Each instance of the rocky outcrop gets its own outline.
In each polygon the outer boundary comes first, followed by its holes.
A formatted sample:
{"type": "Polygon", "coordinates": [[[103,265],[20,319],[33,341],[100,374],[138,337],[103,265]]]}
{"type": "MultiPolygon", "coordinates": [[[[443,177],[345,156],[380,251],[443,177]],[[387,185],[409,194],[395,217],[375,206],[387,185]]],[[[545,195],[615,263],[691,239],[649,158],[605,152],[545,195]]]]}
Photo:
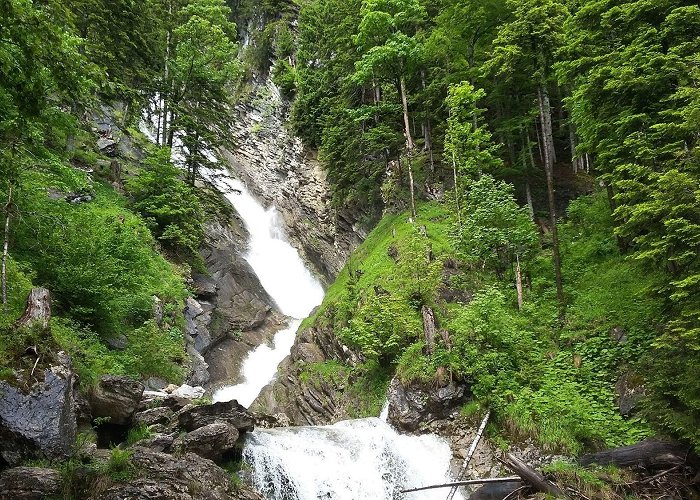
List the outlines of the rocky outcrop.
{"type": "Polygon", "coordinates": [[[411,432],[419,430],[421,426],[436,420],[447,418],[465,402],[467,394],[466,386],[451,382],[443,387],[435,387],[418,384],[403,385],[396,377],[391,383],[388,394],[389,406],[388,418],[390,423],[402,431],[411,432]]]}
{"type": "Polygon", "coordinates": [[[234,449],[237,443],[239,437],[239,433],[235,426],[223,422],[216,422],[196,429],[184,436],[176,447],[182,450],[195,453],[200,456],[206,458],[216,461],[220,460],[224,454],[234,449]]]}
{"type": "Polygon", "coordinates": [[[237,117],[233,120],[232,141],[236,147],[229,150],[221,150],[221,155],[235,174],[245,182],[249,190],[268,205],[274,205],[284,219],[288,238],[319,275],[329,284],[339,272],[350,254],[367,234],[357,226],[359,215],[337,210],[331,206],[331,195],[324,168],[311,152],[304,148],[301,140],[290,133],[287,126],[288,106],[281,97],[278,89],[271,80],[256,83],[248,101],[236,106],[237,117]]]}
{"type": "Polygon", "coordinates": [[[96,387],[92,389],[89,395],[89,400],[91,409],[91,413],[93,417],[109,418],[109,422],[112,424],[124,425],[129,423],[141,400],[144,390],[144,385],[132,379],[122,376],[103,376],[96,387]]]}
{"type": "Polygon", "coordinates": [[[3,471],[0,475],[0,500],[41,500],[56,496],[60,493],[61,483],[60,473],[56,470],[45,468],[18,467],[3,471]]]}
{"type": "Polygon", "coordinates": [[[46,368],[44,372],[44,380],[33,384],[26,392],[6,382],[0,382],[0,458],[9,465],[16,465],[29,458],[39,458],[60,459],[68,455],[75,440],[76,432],[76,416],[74,402],[74,389],[75,377],[65,356],[58,356],[64,360],[63,364],[46,368]]]}
{"type": "Polygon", "coordinates": [[[263,500],[261,497],[244,485],[234,485],[228,473],[213,462],[194,453],[187,453],[177,456],[137,447],[131,458],[132,465],[138,472],[137,477],[127,482],[112,487],[98,497],[103,500],[145,500],[149,499],[170,500],[263,500]]]}
{"type": "Polygon", "coordinates": [[[254,430],[255,418],[242,406],[236,400],[228,402],[219,402],[209,405],[205,405],[197,406],[182,412],[178,415],[178,424],[183,430],[192,431],[214,423],[221,422],[229,424],[242,432],[254,430]]]}

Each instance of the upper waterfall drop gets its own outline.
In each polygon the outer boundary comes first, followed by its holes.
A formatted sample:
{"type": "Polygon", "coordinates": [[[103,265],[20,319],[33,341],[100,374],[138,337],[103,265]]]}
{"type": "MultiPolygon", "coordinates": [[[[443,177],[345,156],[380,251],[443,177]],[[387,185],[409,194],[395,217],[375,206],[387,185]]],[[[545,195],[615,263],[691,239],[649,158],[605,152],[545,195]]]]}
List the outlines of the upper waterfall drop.
{"type": "Polygon", "coordinates": [[[305,319],[314,308],[323,301],[324,291],[320,283],[311,273],[305,265],[298,252],[286,239],[278,213],[274,207],[266,209],[251,195],[243,183],[227,176],[212,176],[212,181],[236,209],[250,234],[249,248],[245,257],[255,272],[264,288],[275,301],[283,314],[296,319],[305,319]]]}

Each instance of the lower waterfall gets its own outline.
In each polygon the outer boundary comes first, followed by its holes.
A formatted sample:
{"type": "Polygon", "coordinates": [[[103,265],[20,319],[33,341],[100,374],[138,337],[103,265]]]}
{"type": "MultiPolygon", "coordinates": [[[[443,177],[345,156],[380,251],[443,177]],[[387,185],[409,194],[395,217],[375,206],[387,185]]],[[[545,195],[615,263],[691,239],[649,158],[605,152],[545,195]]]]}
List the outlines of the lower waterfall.
{"type": "MultiPolygon", "coordinates": [[[[448,482],[451,451],[446,441],[434,435],[412,436],[399,434],[386,423],[376,417],[345,421],[329,426],[285,428],[255,431],[247,437],[243,457],[250,470],[251,479],[255,488],[269,500],[315,500],[322,499],[345,500],[444,499],[448,491],[436,490],[405,494],[400,493],[402,489],[448,482]]],[[[454,498],[464,498],[459,494],[454,498]]]]}

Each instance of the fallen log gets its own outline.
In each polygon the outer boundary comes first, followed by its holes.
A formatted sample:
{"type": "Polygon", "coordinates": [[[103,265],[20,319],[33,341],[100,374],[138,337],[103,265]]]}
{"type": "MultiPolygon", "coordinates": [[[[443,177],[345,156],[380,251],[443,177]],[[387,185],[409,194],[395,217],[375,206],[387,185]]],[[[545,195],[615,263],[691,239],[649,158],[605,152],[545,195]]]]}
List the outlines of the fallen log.
{"type": "Polygon", "coordinates": [[[558,498],[568,499],[569,497],[557,486],[548,480],[538,472],[530,467],[512,454],[507,454],[507,460],[502,461],[505,465],[523,479],[523,481],[531,485],[539,491],[550,494],[558,498]]]}
{"type": "Polygon", "coordinates": [[[477,479],[453,482],[410,489],[402,490],[401,493],[408,493],[427,490],[434,489],[472,485],[477,484],[500,483],[504,483],[520,481],[520,476],[511,476],[513,477],[491,478],[477,479]]]}
{"type": "Polygon", "coordinates": [[[605,465],[614,465],[627,468],[639,468],[659,470],[685,464],[698,468],[698,459],[692,452],[691,447],[675,442],[649,439],[634,445],[602,451],[597,453],[582,456],[579,461],[584,466],[592,464],[605,465]]]}
{"type": "MultiPolygon", "coordinates": [[[[484,432],[486,426],[490,417],[490,409],[486,414],[482,421],[475,437],[471,445],[462,467],[456,481],[461,481],[475,452],[484,432]]],[[[453,486],[447,497],[447,500],[453,500],[459,486],[453,486]]]]}

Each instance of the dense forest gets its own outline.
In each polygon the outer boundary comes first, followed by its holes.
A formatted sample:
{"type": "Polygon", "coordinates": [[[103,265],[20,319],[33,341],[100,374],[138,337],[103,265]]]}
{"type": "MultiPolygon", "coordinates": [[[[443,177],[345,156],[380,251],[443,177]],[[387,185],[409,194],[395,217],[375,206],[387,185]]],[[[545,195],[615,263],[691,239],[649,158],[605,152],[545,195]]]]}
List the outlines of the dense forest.
{"type": "MultiPolygon", "coordinates": [[[[443,365],[453,374],[474,380],[483,401],[501,408],[519,428],[565,426],[581,441],[601,439],[601,435],[585,435],[598,427],[596,405],[609,406],[610,379],[622,364],[631,364],[647,384],[646,420],[697,443],[698,397],[696,370],[699,326],[698,294],[699,162],[697,146],[700,127],[699,53],[700,11],[692,1],[422,1],[369,0],[353,2],[322,0],[304,4],[299,15],[297,50],[291,55],[281,48],[271,73],[294,100],[291,125],[308,144],[318,148],[333,184],[336,204],[408,207],[420,224],[448,219],[443,258],[456,259],[469,270],[467,289],[480,290],[466,311],[446,315],[449,332],[467,333],[458,352],[432,354],[428,373],[443,365]],[[421,215],[422,200],[441,198],[438,215],[421,215]],[[630,336],[625,346],[610,342],[608,333],[622,327],[630,336]],[[555,406],[582,402],[580,413],[555,406]]],[[[350,299],[347,334],[387,358],[414,363],[420,348],[402,333],[416,328],[375,324],[383,318],[418,318],[392,309],[395,303],[371,291],[366,297],[350,299]]],[[[412,297],[410,285],[395,283],[399,304],[410,309],[414,301],[440,307],[421,265],[412,285],[421,298],[412,297]]]]}
{"type": "Polygon", "coordinates": [[[334,361],[307,368],[308,377],[353,378],[368,395],[358,414],[375,412],[394,373],[406,383],[468,382],[474,399],[461,410],[468,416],[490,409],[494,415],[490,436],[498,442],[531,438],[550,452],[573,453],[634,443],[649,435],[670,435],[700,449],[700,154],[700,6],[691,0],[149,0],[0,0],[0,189],[3,229],[0,379],[12,379],[14,361],[28,346],[47,342],[70,353],[86,387],[105,373],[182,380],[185,357],[181,312],[192,272],[203,271],[199,250],[206,220],[223,212],[219,201],[201,182],[201,169],[214,167],[210,152],[229,145],[234,104],[247,98],[252,82],[273,81],[289,104],[289,128],[322,163],[331,185],[333,207],[354,213],[371,232],[329,290],[323,305],[305,324],[326,328],[363,356],[363,363],[353,368],[334,361]],[[135,155],[116,172],[114,162],[92,143],[95,112],[111,105],[119,125],[148,155],[135,155]],[[53,296],[52,338],[46,342],[36,330],[16,332],[13,325],[32,286],[46,286],[53,296]],[[620,384],[644,397],[621,413],[620,384]],[[144,115],[154,118],[156,143],[147,141],[138,125],[144,115]],[[152,321],[153,296],[164,304],[165,321],[152,321]],[[439,334],[426,336],[425,315],[433,317],[439,334]],[[126,349],[111,349],[122,337],[129,340],[126,349]]]}

